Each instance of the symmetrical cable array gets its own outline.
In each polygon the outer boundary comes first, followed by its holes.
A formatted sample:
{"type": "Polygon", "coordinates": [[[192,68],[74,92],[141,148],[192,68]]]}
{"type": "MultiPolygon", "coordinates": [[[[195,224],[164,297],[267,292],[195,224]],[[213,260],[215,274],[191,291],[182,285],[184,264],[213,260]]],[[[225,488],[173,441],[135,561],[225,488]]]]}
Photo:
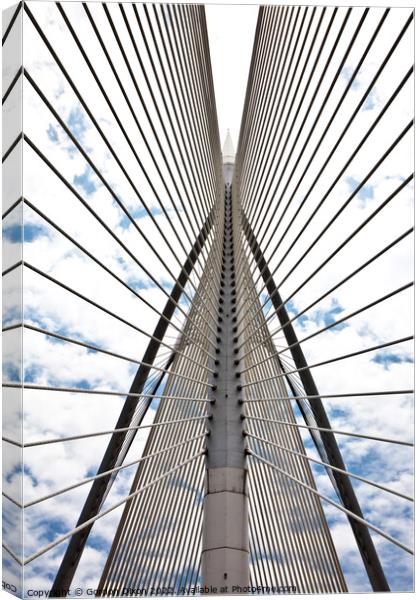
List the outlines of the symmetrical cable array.
{"type": "MultiPolygon", "coordinates": [[[[202,524],[202,495],[204,471],[204,462],[202,458],[190,464],[172,477],[149,489],[147,493],[127,504],[123,515],[99,585],[101,596],[121,595],[125,588],[175,590],[179,586],[192,587],[197,584],[200,571],[201,550],[200,535],[202,524]]],[[[159,454],[145,465],[140,465],[133,483],[132,492],[157,476],[161,471],[165,472],[192,455],[203,454],[205,447],[206,423],[204,419],[191,421],[191,417],[207,417],[210,413],[208,405],[192,400],[188,402],[175,402],[169,399],[160,402],[155,421],[162,422],[178,419],[185,422],[162,434],[156,429],[149,435],[145,451],[159,454]],[[177,451],[165,454],[160,454],[169,444],[184,441],[177,451]],[[194,441],[188,442],[191,437],[194,441]]],[[[199,386],[194,382],[183,381],[169,375],[163,394],[171,396],[201,397],[207,395],[207,384],[199,386]]],[[[202,306],[193,307],[189,315],[202,330],[206,332],[202,306]]],[[[185,354],[197,357],[197,351],[193,345],[182,339],[180,346],[185,354]]],[[[174,363],[179,371],[191,373],[188,361],[183,358],[175,358],[174,363]]],[[[204,352],[201,358],[203,366],[193,369],[205,379],[207,358],[204,352]]]]}
{"type": "MultiPolygon", "coordinates": [[[[145,449],[146,454],[153,453],[157,456],[145,465],[140,465],[133,482],[131,493],[144,486],[161,471],[165,471],[192,455],[198,458],[170,479],[162,480],[159,486],[151,487],[146,494],[140,496],[126,505],[106,564],[99,585],[99,595],[108,596],[122,595],[124,589],[158,590],[162,593],[173,593],[182,588],[194,588],[200,580],[202,509],[205,464],[202,458],[205,449],[206,425],[204,418],[211,417],[211,401],[209,391],[213,387],[208,365],[215,363],[204,350],[198,355],[196,346],[189,341],[189,336],[194,337],[194,330],[212,339],[212,332],[205,320],[206,309],[198,295],[189,312],[189,320],[185,327],[186,337],[182,336],[179,343],[181,356],[174,359],[173,367],[179,374],[188,373],[184,380],[169,375],[157,413],[155,423],[180,419],[182,424],[162,435],[156,428],[149,437],[145,449]],[[165,454],[165,448],[174,442],[183,442],[175,453],[165,454]],[[197,361],[197,366],[191,367],[188,356],[193,356],[197,361]],[[192,376],[204,380],[200,386],[193,380],[187,381],[192,376]],[[174,397],[192,398],[184,402],[173,402],[174,397]],[[203,418],[192,421],[196,417],[203,418]]],[[[202,284],[220,278],[221,246],[221,234],[223,223],[222,203],[220,198],[214,209],[215,241],[210,251],[206,274],[202,284]]],[[[173,7],[181,12],[187,8],[173,7]]]]}
{"type": "MultiPolygon", "coordinates": [[[[107,347],[69,325],[53,330],[45,316],[5,323],[4,332],[25,331],[105,358],[110,357],[137,369],[131,387],[95,388],[95,373],[90,381],[68,386],[57,384],[51,372],[47,384],[34,381],[5,383],[9,390],[26,384],[26,395],[32,392],[79,394],[112,398],[126,397],[116,427],[21,442],[6,435],[6,442],[18,447],[34,448],[67,443],[75,444],[111,435],[97,474],[22,504],[6,492],[5,497],[20,508],[34,507],[88,484],[92,485],[76,527],[30,555],[16,559],[26,565],[70,538],[51,595],[69,587],[90,531],[95,522],[123,503],[134,510],[136,497],[147,503],[165,488],[172,498],[174,488],[182,490],[184,477],[197,489],[177,497],[180,502],[191,497],[198,516],[187,540],[194,534],[198,542],[188,560],[191,582],[199,576],[201,485],[208,400],[210,361],[214,358],[216,293],[213,286],[215,253],[214,225],[223,192],[220,146],[204,12],[202,6],[84,5],[66,7],[58,3],[44,11],[42,7],[22,6],[25,30],[50,66],[53,83],[45,86],[37,62],[20,67],[3,98],[4,105],[12,100],[16,83],[23,78],[26,96],[39,108],[54,141],[60,140],[81,163],[89,180],[80,186],[43,135],[24,131],[4,153],[3,161],[11,161],[23,142],[28,158],[36,163],[50,186],[58,187],[68,203],[60,213],[35,193],[13,201],[3,215],[5,226],[23,206],[27,220],[35,222],[69,244],[69,252],[75,252],[99,273],[101,283],[110,293],[99,301],[84,291],[83,286],[68,282],[33,260],[22,260],[7,267],[3,276],[10,277],[18,268],[34,274],[53,295],[57,290],[92,309],[92,319],[104,318],[112,329],[121,325],[121,339],[131,331],[144,349],[140,356],[122,346],[107,347]],[[125,497],[108,508],[103,504],[116,476],[138,463],[142,482],[125,497]],[[65,216],[75,210],[111,248],[102,257],[83,233],[67,227],[65,216]],[[140,459],[125,460],[137,433],[162,429],[164,435],[150,436],[140,459]],[[126,291],[137,304],[127,317],[110,297],[113,293],[127,304],[126,291]],[[160,403],[153,424],[140,424],[154,399],[160,403]],[[92,202],[91,193],[99,188],[106,194],[102,203],[92,202]],[[118,212],[118,226],[108,218],[110,207],[118,212]],[[59,89],[64,89],[70,106],[61,105],[59,89]],[[67,47],[57,43],[57,30],[66,36],[67,47]],[[84,131],[94,138],[96,146],[92,148],[84,131]],[[200,315],[194,315],[194,306],[200,301],[200,315]],[[155,301],[147,293],[148,289],[156,290],[155,301]],[[144,315],[139,326],[136,313],[144,315]]],[[[181,508],[185,516],[192,508],[186,505],[181,508]]],[[[161,523],[169,524],[168,517],[162,513],[161,523]]]]}
{"type": "Polygon", "coordinates": [[[347,516],[373,590],[390,590],[371,532],[411,555],[410,546],[365,517],[356,495],[355,482],[380,490],[398,501],[412,503],[412,496],[376,476],[347,468],[343,438],[407,449],[413,444],[386,431],[372,432],[331,425],[324,402],[385,401],[413,394],[405,378],[388,388],[355,383],[364,375],[363,360],[403,362],[408,355],[394,354],[413,340],[410,332],[396,328],[378,333],[374,315],[390,306],[407,315],[413,282],[396,273],[414,228],[406,220],[412,177],[405,159],[414,121],[407,113],[413,69],[405,60],[412,30],[412,13],[393,20],[390,9],[311,7],[260,7],[235,164],[222,162],[204,6],[191,5],[57,3],[19,6],[3,34],[4,47],[20,21],[36,52],[7,80],[2,107],[9,109],[22,85],[29,119],[2,155],[5,169],[23,157],[32,166],[20,196],[7,198],[3,218],[6,251],[5,286],[19,274],[30,290],[26,307],[6,306],[4,336],[23,336],[29,363],[21,376],[8,364],[5,393],[24,390],[24,403],[35,404],[40,393],[56,402],[54,409],[80,407],[80,429],[63,431],[52,424],[20,439],[6,428],[5,444],[24,453],[65,447],[71,459],[77,447],[98,443],[99,458],[83,479],[51,488],[33,498],[18,498],[8,488],[2,493],[11,507],[47,520],[49,502],[59,503],[79,490],[88,489],[77,520],[28,552],[3,544],[7,555],[19,565],[40,564],[41,557],[53,551],[58,566],[50,594],[54,598],[70,588],[90,535],[100,534],[100,524],[117,509],[123,510],[99,580],[97,596],[119,596],[129,589],[142,594],[189,594],[201,581],[208,548],[203,546],[203,528],[211,538],[208,495],[223,493],[231,510],[230,492],[246,496],[246,531],[249,586],[269,593],[291,586],[300,593],[345,592],[347,586],[324,509],[328,505],[347,516]],[[336,347],[324,339],[362,318],[372,318],[365,345],[336,347]],[[88,427],[79,398],[86,404],[100,398],[105,416],[119,414],[115,425],[88,427]],[[376,268],[390,273],[389,286],[377,293],[366,282],[376,268]],[[343,317],[335,296],[357,289],[357,303],[343,317]],[[332,484],[333,498],[318,489],[315,466],[324,468],[332,484]],[[52,364],[29,364],[37,345],[46,350],[52,364]],[[217,480],[222,471],[246,482],[239,492],[231,482],[217,480]],[[334,388],[336,367],[355,387],[334,388]],[[233,450],[240,460],[218,464],[233,450]],[[22,257],[10,250],[16,243],[24,244],[22,257]],[[305,329],[315,310],[317,327],[305,329]],[[326,302],[331,302],[331,314],[321,317],[326,302]],[[80,364],[93,364],[88,378],[80,364]]]}
{"type": "MultiPolygon", "coordinates": [[[[255,315],[260,305],[246,257],[247,242],[242,236],[238,236],[237,242],[240,261],[238,286],[246,299],[238,316],[245,328],[249,322],[254,322],[249,331],[255,334],[243,339],[239,333],[238,341],[243,353],[238,352],[238,363],[244,371],[243,383],[239,386],[246,397],[246,426],[244,433],[247,438],[249,450],[248,478],[250,517],[251,585],[256,586],[283,588],[293,583],[298,590],[315,593],[320,591],[339,592],[347,589],[323,511],[318,498],[289,480],[280,478],[265,464],[253,458],[260,456],[268,458],[312,488],[316,487],[300,434],[295,427],[281,428],[276,425],[276,420],[295,421],[291,399],[287,399],[287,387],[281,362],[275,354],[275,346],[270,338],[263,314],[255,315]],[[251,403],[253,398],[271,398],[284,398],[280,401],[268,403],[260,402],[251,403]],[[285,447],[283,452],[275,447],[268,445],[271,440],[285,447]],[[252,420],[263,416],[264,421],[252,420]]],[[[236,230],[241,231],[242,222],[239,200],[236,196],[236,230]]]]}
{"type": "MultiPolygon", "coordinates": [[[[241,216],[243,253],[250,262],[250,271],[237,297],[242,316],[238,321],[239,364],[249,453],[250,487],[260,504],[251,519],[254,581],[270,582],[273,578],[300,581],[306,591],[342,589],[343,578],[334,583],[334,553],[329,566],[326,557],[310,558],[311,540],[304,542],[311,529],[305,525],[307,502],[317,504],[320,498],[346,512],[374,590],[390,589],[369,532],[374,531],[410,553],[410,547],[365,520],[351,483],[361,477],[347,470],[336,440],[343,435],[405,445],[411,442],[357,432],[333,431],[316,384],[318,368],[343,363],[343,373],[352,359],[411,342],[413,336],[405,334],[346,352],[336,352],[332,346],[327,359],[308,361],[305,355],[309,340],[319,340],[328,333],[350,326],[351,320],[398,299],[406,306],[413,281],[402,282],[375,299],[368,289],[367,302],[339,319],[333,318],[308,334],[296,334],[312,311],[349,284],[357,285],[365,270],[384,262],[413,232],[411,224],[384,241],[367,259],[352,243],[365,243],[364,231],[373,232],[372,226],[382,227],[391,203],[396,203],[411,184],[412,174],[391,178],[386,170],[405,151],[413,123],[401,107],[407,101],[413,70],[409,63],[398,79],[388,76],[398,57],[403,65],[407,58],[402,49],[412,34],[412,14],[408,14],[398,27],[390,27],[390,10],[287,7],[268,7],[260,9],[237,154],[234,187],[241,216]],[[311,478],[310,462],[324,465],[341,502],[337,503],[319,493],[311,478]],[[370,199],[379,177],[393,180],[380,201],[372,201],[373,209],[356,212],[353,207],[363,198],[370,199]],[[278,504],[277,513],[284,515],[287,490],[298,507],[285,509],[296,521],[285,535],[269,507],[278,504]],[[307,457],[299,434],[304,428],[309,431],[322,460],[307,457]],[[294,398],[306,425],[296,424],[290,398],[294,398]],[[354,264],[346,246],[363,259],[350,270],[345,264],[354,264]],[[340,218],[347,213],[354,229],[347,230],[340,218]],[[363,173],[358,182],[351,179],[352,172],[363,173]],[[384,96],[374,106],[377,94],[385,88],[384,96]],[[299,543],[305,558],[297,558],[299,543]],[[365,71],[373,74],[364,84],[365,71]],[[351,192],[343,190],[350,180],[351,192]],[[319,568],[313,568],[314,560],[319,560],[319,568]],[[266,482],[265,494],[260,488],[266,482]]],[[[390,397],[412,393],[408,388],[376,392],[336,393],[329,397],[390,397]]],[[[411,502],[411,496],[363,476],[362,481],[411,502]]],[[[326,527],[321,513],[317,531],[326,527]]],[[[318,512],[311,505],[310,520],[318,512]]],[[[326,551],[331,542],[321,544],[326,551]]]]}

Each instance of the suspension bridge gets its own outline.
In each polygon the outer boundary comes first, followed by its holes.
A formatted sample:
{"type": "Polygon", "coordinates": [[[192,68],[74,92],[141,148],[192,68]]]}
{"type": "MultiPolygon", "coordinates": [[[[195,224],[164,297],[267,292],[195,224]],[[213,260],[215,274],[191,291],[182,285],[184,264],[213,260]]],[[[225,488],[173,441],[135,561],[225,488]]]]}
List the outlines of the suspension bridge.
{"type": "Polygon", "coordinates": [[[349,571],[331,528],[337,514],[359,560],[350,566],[373,591],[390,591],[396,565],[411,570],[412,536],[389,519],[381,522],[370,517],[368,489],[379,493],[383,509],[402,516],[410,529],[413,498],[405,477],[412,469],[412,437],[405,423],[411,407],[412,282],[412,66],[413,12],[399,9],[271,6],[259,7],[237,150],[229,134],[221,149],[206,13],[204,5],[62,3],[22,3],[5,13],[3,33],[4,197],[3,209],[5,313],[3,323],[5,416],[3,445],[13,477],[5,472],[3,558],[4,572],[25,595],[25,580],[43,581],[52,597],[64,597],[80,582],[92,547],[102,556],[89,573],[97,596],[347,592],[349,571]],[[78,461],[89,460],[83,476],[75,481],[78,461]],[[358,421],[371,423],[371,430],[353,427],[358,421]],[[25,414],[22,430],[12,419],[25,414]],[[344,296],[349,300],[348,310],[337,303],[344,296]]]}

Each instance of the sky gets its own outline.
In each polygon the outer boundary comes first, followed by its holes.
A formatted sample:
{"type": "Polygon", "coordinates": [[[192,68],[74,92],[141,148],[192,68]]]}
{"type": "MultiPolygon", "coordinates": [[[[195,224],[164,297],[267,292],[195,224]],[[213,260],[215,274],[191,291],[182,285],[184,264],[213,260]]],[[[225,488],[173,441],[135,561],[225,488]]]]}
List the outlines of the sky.
{"type": "MultiPolygon", "coordinates": [[[[164,266],[139,237],[139,231],[130,222],[29,84],[25,83],[25,131],[53,161],[87,204],[82,206],[29,147],[25,146],[25,196],[160,311],[166,296],[97,222],[85,206],[97,212],[135,256],[140,256],[157,278],[163,289],[170,290],[172,273],[180,267],[140,205],[137,194],[126,180],[53,60],[29,25],[25,64],[71,130],[140,224],[141,231],[159,243],[164,266]]],[[[139,304],[138,298],[104,273],[30,208],[25,206],[25,258],[32,263],[149,332],[153,330],[157,313],[139,304]]],[[[237,144],[257,13],[256,6],[206,7],[221,141],[228,127],[237,144]]],[[[145,337],[40,279],[34,272],[25,272],[25,318],[30,324],[131,356],[143,356],[145,337]]],[[[25,335],[25,378],[28,383],[119,391],[132,379],[136,365],[27,331],[25,335]]],[[[157,199],[167,197],[161,183],[153,195],[98,89],[92,85],[90,77],[54,4],[38,3],[33,12],[50,33],[50,39],[96,114],[120,157],[174,249],[182,255],[181,244],[188,246],[189,226],[179,237],[169,226],[157,199]]],[[[27,391],[25,397],[26,432],[28,440],[86,432],[86,428],[106,429],[116,421],[123,402],[121,397],[73,395],[27,391]]],[[[390,262],[378,263],[357,282],[353,281],[309,311],[296,325],[299,336],[303,338],[412,277],[412,246],[408,240],[393,252],[390,262]]],[[[24,480],[26,500],[37,498],[94,473],[108,440],[99,438],[81,444],[71,443],[35,449],[26,454],[24,480]]],[[[401,301],[391,300],[387,310],[377,309],[304,344],[309,363],[374,343],[412,332],[412,295],[408,292],[401,301]]],[[[412,385],[412,354],[409,346],[376,353],[370,360],[355,359],[351,368],[316,369],[317,383],[324,394],[343,390],[392,388],[412,385]]],[[[413,407],[410,397],[379,399],[327,400],[326,405],[337,428],[386,433],[397,438],[410,437],[413,407]]],[[[410,169],[409,141],[364,188],[331,235],[282,287],[286,296],[328,249],[373,210],[410,169]]],[[[340,276],[343,263],[348,271],[381,247],[385,233],[389,241],[412,222],[412,190],[410,186],[377,227],[366,232],[358,245],[350,246],[341,264],[334,264],[288,305],[291,314],[302,309],[340,276]]],[[[372,442],[343,439],[339,442],[349,468],[374,479],[386,473],[388,485],[412,493],[412,451],[381,447],[372,442]]],[[[73,527],[87,492],[83,487],[27,511],[26,553],[31,553],[55,537],[73,527]]],[[[392,498],[363,484],[356,484],[359,498],[368,518],[411,544],[411,513],[402,500],[392,498]]],[[[88,52],[95,57],[95,67],[109,82],[107,91],[139,148],[142,144],[133,117],[126,108],[79,4],[66,9],[88,52]]],[[[121,512],[117,510],[97,524],[80,566],[77,583],[95,586],[121,512]]],[[[352,590],[369,589],[345,518],[332,507],[324,505],[336,545],[352,590]]],[[[399,589],[411,588],[411,562],[375,535],[381,557],[399,589]],[[391,568],[396,560],[401,567],[398,571],[391,568]]],[[[351,135],[349,145],[381,110],[395,82],[395,70],[380,81],[351,135]]],[[[354,189],[363,176],[376,149],[374,145],[365,150],[336,188],[325,215],[354,189]]],[[[390,19],[377,51],[353,85],[352,101],[360,94],[407,13],[390,19]]],[[[63,545],[33,563],[28,570],[28,584],[39,587],[52,578],[62,555],[63,545]]],[[[12,264],[18,257],[21,214],[16,210],[4,222],[5,266],[12,264]]],[[[3,306],[5,325],[18,320],[19,277],[12,274],[6,282],[7,298],[3,306]]],[[[385,146],[411,110],[409,94],[399,100],[383,138],[375,140],[377,146],[385,146]]],[[[124,82],[133,97],[135,93],[104,16],[96,6],[95,13],[124,82]]],[[[125,496],[135,471],[132,467],[119,475],[106,503],[107,507],[125,496]]],[[[20,358],[10,332],[5,377],[15,382],[20,358]]],[[[15,456],[6,457],[6,491],[19,494],[15,456]]],[[[284,276],[314,235],[311,229],[279,272],[284,276]]],[[[5,398],[10,398],[9,435],[16,433],[10,422],[20,416],[15,392],[8,390],[5,398]]],[[[319,491],[334,496],[324,470],[313,467],[319,491]]],[[[145,443],[145,436],[138,435],[126,462],[139,456],[145,443]]],[[[338,84],[342,90],[356,61],[353,56],[342,72],[338,84]]],[[[408,65],[413,50],[408,42],[401,54],[408,65]]],[[[272,250],[280,229],[267,236],[268,250],[272,250]]],[[[157,181],[155,167],[144,153],[147,169],[157,181]]],[[[179,225],[169,202],[162,201],[173,222],[179,225]]],[[[308,435],[302,434],[309,453],[316,456],[308,435]]],[[[6,523],[15,526],[17,514],[11,509],[6,523]]],[[[159,154],[150,129],[146,129],[153,151],[159,154]]],[[[175,323],[182,328],[183,315],[178,311],[175,323]]],[[[337,154],[337,162],[345,158],[346,147],[337,154]]],[[[178,331],[173,328],[167,338],[173,340],[178,331]]],[[[283,256],[276,254],[272,260],[275,265],[283,256]]],[[[7,110],[13,111],[13,95],[7,110]]],[[[145,418],[153,420],[154,409],[145,418]]],[[[279,349],[285,340],[277,338],[279,349]]]]}
{"type": "Polygon", "coordinates": [[[228,128],[235,148],[237,147],[243,106],[247,83],[258,11],[258,7],[254,5],[206,5],[206,12],[213,71],[215,93],[217,106],[221,143],[223,144],[228,128]]]}

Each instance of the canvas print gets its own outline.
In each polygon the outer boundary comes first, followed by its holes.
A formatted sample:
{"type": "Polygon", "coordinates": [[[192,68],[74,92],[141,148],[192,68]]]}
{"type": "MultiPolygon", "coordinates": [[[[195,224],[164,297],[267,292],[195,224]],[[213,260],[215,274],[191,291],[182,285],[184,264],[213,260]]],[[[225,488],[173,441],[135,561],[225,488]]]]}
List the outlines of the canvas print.
{"type": "Polygon", "coordinates": [[[3,588],[20,598],[219,596],[413,591],[413,74],[414,12],[410,7],[33,1],[12,5],[3,14],[3,588]]]}

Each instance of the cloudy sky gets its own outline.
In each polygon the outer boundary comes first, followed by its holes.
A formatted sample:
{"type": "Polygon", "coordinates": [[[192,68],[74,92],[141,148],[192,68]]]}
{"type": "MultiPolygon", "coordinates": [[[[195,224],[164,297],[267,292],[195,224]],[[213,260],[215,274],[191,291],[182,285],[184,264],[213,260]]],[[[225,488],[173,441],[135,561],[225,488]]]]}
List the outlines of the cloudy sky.
{"type": "Polygon", "coordinates": [[[238,141],[240,125],[252,51],[255,30],[258,12],[258,6],[244,4],[240,6],[230,5],[210,5],[206,6],[207,21],[213,69],[220,135],[222,144],[229,128],[235,147],[238,141]]]}
{"type": "MultiPolygon", "coordinates": [[[[99,267],[28,204],[9,213],[3,225],[5,269],[18,261],[22,219],[25,223],[24,260],[135,325],[131,327],[66,292],[27,267],[24,272],[24,316],[27,324],[130,357],[142,357],[148,340],[138,329],[151,335],[179,268],[205,210],[190,223],[176,215],[184,212],[176,192],[182,181],[177,173],[165,189],[152,158],[161,154],[103,10],[96,4],[90,9],[127,91],[150,144],[150,155],[92,28],[80,3],[68,4],[63,9],[93,64],[134,144],[142,150],[143,173],[103,95],[92,78],[64,20],[54,3],[33,3],[30,8],[84,98],[110,143],[108,147],[31,23],[25,18],[25,67],[106,180],[113,193],[100,180],[28,80],[24,81],[24,131],[69,183],[84,203],[55,175],[40,154],[27,144],[23,146],[25,198],[123,280],[126,288],[99,267]],[[155,283],[147,276],[133,257],[139,257],[156,279],[155,283]],[[120,198],[136,223],[129,220],[114,197],[120,198]],[[154,217],[147,216],[140,195],[154,217]],[[147,248],[144,238],[153,239],[154,244],[147,248]],[[151,173],[154,190],[145,175],[151,173]],[[98,224],[97,213],[107,227],[98,224]],[[131,176],[130,184],[121,167],[131,176]],[[114,232],[124,247],[109,233],[114,232]]],[[[329,288],[413,225],[412,184],[408,185],[371,225],[296,296],[293,292],[310,272],[412,172],[412,139],[409,133],[358,194],[343,216],[289,277],[288,272],[334,212],[362,180],[380,150],[387,148],[412,116],[412,92],[410,81],[393,105],[382,128],[359,153],[335,187],[325,206],[287,257],[274,249],[284,230],[267,208],[266,220],[256,221],[257,229],[271,223],[262,243],[274,267],[282,260],[277,277],[284,298],[294,295],[287,304],[291,315],[297,315],[329,288]]],[[[35,332],[24,330],[24,382],[40,385],[127,392],[138,365],[35,332]]],[[[257,13],[256,6],[211,6],[206,9],[221,142],[228,128],[237,144],[257,13]]],[[[25,440],[34,440],[109,429],[116,422],[125,397],[27,390],[25,394],[25,440]]],[[[300,340],[412,280],[413,267],[412,242],[410,235],[385,256],[294,321],[300,340]]],[[[309,364],[412,334],[412,290],[408,290],[303,344],[309,364]]],[[[407,343],[313,370],[322,394],[412,388],[413,382],[412,347],[407,343]]],[[[26,450],[23,483],[25,503],[95,474],[109,438],[105,437],[26,450]]],[[[411,441],[413,408],[410,395],[325,400],[334,428],[411,441]]],[[[357,141],[379,113],[412,62],[412,33],[410,29],[345,139],[295,224],[284,238],[282,250],[286,250],[357,141]]],[[[338,440],[348,469],[411,496],[413,465],[411,449],[382,443],[342,437],[338,440]]],[[[28,509],[25,516],[25,557],[73,528],[90,486],[83,486],[28,509]]],[[[394,10],[354,83],[341,112],[295,199],[301,200],[334,139],[409,15],[408,10],[394,10]]],[[[413,545],[411,503],[360,482],[354,483],[365,518],[407,544],[413,545]]],[[[96,523],[75,579],[75,585],[95,588],[121,514],[119,508],[96,523]]],[[[350,591],[366,591],[369,587],[345,516],[324,502],[324,507],[350,591]]],[[[412,563],[407,554],[375,534],[374,539],[393,589],[406,591],[412,588],[412,563]]],[[[43,589],[52,581],[65,549],[64,543],[28,565],[25,586],[43,589]]],[[[336,84],[331,106],[343,90],[381,13],[373,10],[336,84]]],[[[5,327],[20,322],[19,291],[21,272],[19,268],[6,277],[2,319],[5,327]]],[[[16,330],[6,333],[4,380],[18,381],[20,368],[19,335],[16,330]]],[[[199,264],[164,342],[171,347],[183,323],[201,271],[199,264]]],[[[21,483],[16,454],[5,454],[5,492],[18,499],[21,483]]],[[[103,508],[111,506],[127,495],[136,466],[120,471],[103,508]]],[[[6,434],[14,438],[20,412],[17,391],[6,389],[6,434]]],[[[16,553],[20,551],[11,538],[19,516],[11,504],[5,512],[5,540],[16,553]]],[[[335,499],[329,478],[321,467],[313,467],[319,491],[335,499]]],[[[136,461],[145,445],[145,435],[137,435],[125,462],[136,461]]],[[[121,13],[116,4],[109,9],[119,33],[125,31],[121,13]]],[[[18,102],[17,88],[5,103],[6,114],[12,118],[18,102]]],[[[147,105],[153,105],[141,71],[135,67],[147,105]]],[[[361,12],[355,9],[345,34],[343,49],[361,12]]],[[[305,152],[309,155],[322,131],[322,120],[305,152]]],[[[306,431],[301,432],[310,456],[317,456],[306,431]]],[[[3,212],[18,198],[9,192],[4,198],[3,212]]],[[[169,354],[164,347],[156,363],[162,367],[169,354]]],[[[272,188],[262,188],[268,199],[280,173],[276,170],[272,188]]],[[[131,7],[127,11],[130,26],[137,26],[131,7]]],[[[126,40],[130,61],[134,64],[135,54],[126,40]]],[[[145,23],[145,39],[153,45],[149,29],[145,23]]],[[[279,350],[286,344],[281,335],[276,335],[279,350]]],[[[140,52],[146,57],[145,44],[139,39],[140,52]]],[[[144,419],[152,421],[155,404],[144,419]]],[[[164,151],[169,147],[163,136],[159,137],[164,151]]],[[[278,329],[274,319],[270,320],[271,331],[278,329]]],[[[254,275],[262,297],[261,281],[254,275]]],[[[10,561],[11,577],[17,574],[10,561]]]]}

